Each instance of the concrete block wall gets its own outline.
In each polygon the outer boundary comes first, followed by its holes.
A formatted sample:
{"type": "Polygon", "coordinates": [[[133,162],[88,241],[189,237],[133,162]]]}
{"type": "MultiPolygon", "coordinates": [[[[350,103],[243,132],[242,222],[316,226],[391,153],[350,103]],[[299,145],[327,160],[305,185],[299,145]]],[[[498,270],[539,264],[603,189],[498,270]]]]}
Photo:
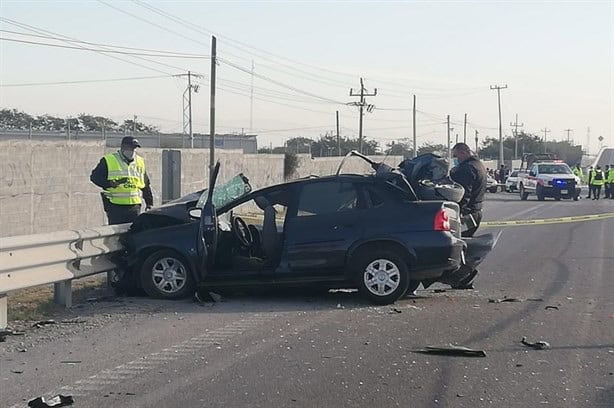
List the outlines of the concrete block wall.
{"type": "MultiPolygon", "coordinates": [[[[113,148],[106,148],[103,141],[46,141],[0,140],[0,237],[40,233],[71,229],[82,229],[107,224],[99,193],[100,189],[92,184],[89,179],[91,171],[105,154],[117,150],[113,148]]],[[[268,154],[244,154],[240,151],[216,151],[216,157],[221,163],[219,182],[223,183],[239,173],[243,173],[248,177],[253,188],[258,189],[284,181],[284,156],[268,154]]],[[[208,183],[209,171],[209,153],[207,149],[180,149],[182,153],[181,195],[205,188],[208,183]]],[[[307,155],[300,155],[298,168],[293,178],[315,175],[327,175],[336,173],[341,157],[312,158],[307,155]]],[[[162,178],[162,148],[143,148],[138,151],[145,159],[153,190],[155,205],[161,204],[162,178]]],[[[370,167],[358,158],[349,158],[343,168],[343,173],[365,173],[370,171],[370,167]]],[[[400,157],[386,157],[386,163],[394,165],[401,161],[400,157]]]]}

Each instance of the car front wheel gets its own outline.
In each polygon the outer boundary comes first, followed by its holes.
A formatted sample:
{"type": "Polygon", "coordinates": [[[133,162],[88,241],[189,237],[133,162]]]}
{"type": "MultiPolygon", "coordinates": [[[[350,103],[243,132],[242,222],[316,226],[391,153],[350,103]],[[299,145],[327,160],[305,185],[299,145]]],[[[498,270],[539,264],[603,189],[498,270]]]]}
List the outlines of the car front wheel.
{"type": "Polygon", "coordinates": [[[402,258],[393,252],[388,250],[378,249],[361,255],[355,260],[356,274],[356,280],[358,285],[359,291],[373,303],[384,305],[393,303],[407,292],[409,284],[409,272],[408,267],[402,258]]]}
{"type": "Polygon", "coordinates": [[[525,191],[525,189],[523,185],[521,183],[519,190],[519,192],[521,200],[527,200],[529,193],[525,191]]]}
{"type": "Polygon", "coordinates": [[[190,269],[186,261],[178,254],[174,251],[170,250],[160,250],[150,255],[145,261],[141,269],[141,284],[146,293],[152,297],[166,299],[179,299],[187,296],[193,289],[193,280],[190,269]]]}

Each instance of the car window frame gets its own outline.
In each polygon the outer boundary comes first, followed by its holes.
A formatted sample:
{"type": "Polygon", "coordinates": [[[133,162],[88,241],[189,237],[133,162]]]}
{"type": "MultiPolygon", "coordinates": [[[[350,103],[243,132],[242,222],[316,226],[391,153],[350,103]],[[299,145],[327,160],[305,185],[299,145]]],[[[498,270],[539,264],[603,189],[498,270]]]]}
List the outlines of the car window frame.
{"type": "Polygon", "coordinates": [[[292,216],[292,218],[304,218],[328,216],[335,214],[339,214],[352,213],[358,211],[364,210],[366,207],[364,196],[360,193],[359,184],[361,184],[354,180],[345,180],[342,178],[338,179],[317,179],[298,185],[295,190],[294,201],[292,211],[288,210],[287,216],[292,216]],[[298,216],[301,195],[305,187],[320,184],[322,183],[344,183],[351,184],[355,190],[357,199],[356,208],[346,211],[338,211],[321,214],[315,214],[306,216],[302,215],[298,216]]]}

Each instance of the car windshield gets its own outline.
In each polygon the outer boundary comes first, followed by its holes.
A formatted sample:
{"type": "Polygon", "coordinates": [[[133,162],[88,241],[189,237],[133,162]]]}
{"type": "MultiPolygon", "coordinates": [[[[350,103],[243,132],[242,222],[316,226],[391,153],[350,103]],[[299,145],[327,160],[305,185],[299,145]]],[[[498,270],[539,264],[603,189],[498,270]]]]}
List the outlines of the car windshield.
{"type": "MultiPolygon", "coordinates": [[[[226,183],[215,187],[213,194],[213,203],[216,208],[219,208],[229,203],[234,200],[249,194],[252,190],[248,179],[242,174],[238,174],[226,183]]],[[[208,189],[204,189],[197,203],[196,207],[203,208],[207,199],[208,189]]]]}
{"type": "Polygon", "coordinates": [[[565,164],[543,164],[538,166],[539,170],[539,173],[546,174],[572,174],[572,173],[569,167],[565,164]]]}
{"type": "Polygon", "coordinates": [[[513,171],[510,176],[511,177],[517,177],[518,175],[518,171],[513,171]]]}

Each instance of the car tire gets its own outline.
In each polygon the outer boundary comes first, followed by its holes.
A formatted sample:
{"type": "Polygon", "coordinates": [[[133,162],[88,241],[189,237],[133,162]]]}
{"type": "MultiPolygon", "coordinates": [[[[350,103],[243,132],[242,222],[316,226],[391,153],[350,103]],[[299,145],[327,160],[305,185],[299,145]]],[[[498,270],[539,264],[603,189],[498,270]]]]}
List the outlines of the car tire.
{"type": "Polygon", "coordinates": [[[538,201],[543,201],[545,200],[545,196],[543,191],[542,191],[543,189],[539,184],[536,188],[536,194],[538,201]]]}
{"type": "Polygon", "coordinates": [[[193,292],[194,282],[190,267],[183,257],[173,250],[160,250],[147,257],[142,266],[140,276],[142,289],[151,297],[162,299],[180,299],[188,296],[193,292]]]}
{"type": "Polygon", "coordinates": [[[409,285],[409,269],[405,261],[396,253],[390,250],[382,249],[374,249],[358,255],[353,263],[355,277],[359,292],[373,303],[381,305],[392,304],[407,292],[409,285]]]}
{"type": "Polygon", "coordinates": [[[491,193],[496,193],[497,191],[497,187],[492,187],[487,190],[491,193]]]}
{"type": "Polygon", "coordinates": [[[579,199],[579,194],[575,194],[573,197],[573,199],[574,201],[578,201],[579,199]]]}
{"type": "Polygon", "coordinates": [[[525,189],[523,185],[521,184],[519,188],[519,192],[521,200],[526,201],[528,198],[529,193],[525,191],[525,189]]]}

